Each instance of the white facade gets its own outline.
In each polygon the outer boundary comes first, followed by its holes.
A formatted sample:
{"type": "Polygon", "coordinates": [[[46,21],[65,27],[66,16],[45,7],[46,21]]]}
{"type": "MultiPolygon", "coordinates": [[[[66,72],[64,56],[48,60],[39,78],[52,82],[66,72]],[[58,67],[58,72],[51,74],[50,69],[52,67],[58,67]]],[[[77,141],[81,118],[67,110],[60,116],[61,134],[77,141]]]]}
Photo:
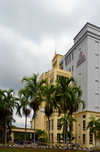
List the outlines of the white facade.
{"type": "Polygon", "coordinates": [[[86,107],[85,110],[87,110],[99,112],[100,110],[100,70],[100,28],[96,26],[89,23],[87,23],[76,36],[74,39],[74,44],[70,50],[66,53],[60,61],[61,68],[64,70],[71,71],[73,76],[78,83],[78,86],[80,86],[83,92],[82,101],[83,99],[86,103],[86,107]]]}

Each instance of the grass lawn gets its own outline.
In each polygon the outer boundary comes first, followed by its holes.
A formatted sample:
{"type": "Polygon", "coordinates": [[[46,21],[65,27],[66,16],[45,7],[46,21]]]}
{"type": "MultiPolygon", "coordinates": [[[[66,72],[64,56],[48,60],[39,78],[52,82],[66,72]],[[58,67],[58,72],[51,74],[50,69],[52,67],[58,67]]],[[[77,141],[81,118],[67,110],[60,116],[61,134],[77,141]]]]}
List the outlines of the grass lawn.
{"type": "MultiPolygon", "coordinates": [[[[9,147],[0,147],[0,152],[33,152],[31,151],[36,152],[64,152],[64,150],[50,149],[40,149],[26,148],[18,148],[20,147],[17,148],[13,147],[15,148],[11,147],[13,148],[9,147]]],[[[65,152],[88,152],[90,151],[78,150],[65,150],[65,152]]]]}

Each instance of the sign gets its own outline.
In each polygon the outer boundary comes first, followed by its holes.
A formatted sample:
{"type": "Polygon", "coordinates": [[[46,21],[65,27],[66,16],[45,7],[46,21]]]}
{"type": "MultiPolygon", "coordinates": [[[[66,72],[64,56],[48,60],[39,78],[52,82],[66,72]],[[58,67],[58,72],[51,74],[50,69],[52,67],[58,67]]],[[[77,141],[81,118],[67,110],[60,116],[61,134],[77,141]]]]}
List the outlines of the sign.
{"type": "Polygon", "coordinates": [[[86,59],[85,55],[83,55],[83,51],[80,51],[79,55],[79,59],[78,59],[76,67],[80,66],[86,59]]]}

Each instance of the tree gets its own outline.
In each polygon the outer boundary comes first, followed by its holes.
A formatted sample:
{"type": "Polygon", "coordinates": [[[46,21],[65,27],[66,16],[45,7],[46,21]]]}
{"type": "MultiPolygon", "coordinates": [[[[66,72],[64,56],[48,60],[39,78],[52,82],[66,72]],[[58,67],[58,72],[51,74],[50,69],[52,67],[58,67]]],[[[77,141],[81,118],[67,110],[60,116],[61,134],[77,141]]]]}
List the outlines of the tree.
{"type": "Polygon", "coordinates": [[[31,109],[32,107],[34,114],[33,112],[33,117],[32,117],[34,120],[34,144],[35,142],[35,121],[36,113],[39,108],[40,105],[42,101],[41,89],[44,83],[46,83],[46,81],[45,80],[39,81],[38,78],[38,74],[34,74],[30,77],[23,77],[22,79],[22,83],[26,84],[25,85],[25,89],[29,91],[29,97],[31,101],[30,104],[31,109]]]}
{"type": "MultiPolygon", "coordinates": [[[[59,118],[58,121],[59,121],[61,125],[61,129],[63,126],[63,130],[62,135],[64,135],[64,126],[65,128],[66,134],[65,135],[66,143],[66,147],[68,147],[68,137],[70,130],[71,126],[71,122],[76,122],[76,119],[72,118],[70,114],[67,113],[65,117],[65,119],[64,118],[64,117],[59,118]],[[65,120],[65,127],[64,124],[64,120],[65,120]]],[[[69,138],[70,140],[70,137],[69,138]]]]}
{"type": "MultiPolygon", "coordinates": [[[[68,101],[68,106],[69,114],[71,115],[71,119],[72,121],[72,117],[73,113],[77,112],[82,105],[82,111],[85,107],[85,103],[82,99],[81,101],[82,91],[79,87],[78,88],[76,84],[74,84],[69,86],[68,87],[68,91],[67,98],[69,102],[68,101]]],[[[71,126],[70,124],[71,128],[71,147],[72,145],[72,133],[73,127],[73,123],[71,120],[71,126]]]]}
{"type": "Polygon", "coordinates": [[[96,119],[96,117],[94,116],[90,116],[89,119],[91,121],[88,122],[87,129],[90,129],[90,134],[94,134],[95,140],[95,145],[96,147],[96,142],[97,132],[99,131],[100,133],[100,118],[96,119]]]}
{"type": "Polygon", "coordinates": [[[49,131],[50,127],[49,129],[50,123],[50,117],[52,114],[55,107],[54,104],[54,98],[55,86],[54,85],[50,85],[48,84],[44,86],[43,90],[43,94],[45,103],[45,108],[44,106],[45,112],[46,117],[47,115],[48,121],[48,136],[49,146],[50,144],[49,133],[50,135],[49,131]]]}
{"type": "Polygon", "coordinates": [[[4,136],[5,125],[4,112],[3,103],[4,105],[3,101],[4,95],[4,90],[1,90],[0,88],[0,134],[1,142],[3,140],[4,136]]]}
{"type": "Polygon", "coordinates": [[[17,112],[20,112],[18,111],[19,107],[18,109],[19,105],[17,101],[16,103],[17,98],[15,96],[14,98],[14,93],[13,89],[8,89],[10,90],[0,90],[0,96],[1,100],[0,109],[1,117],[0,117],[2,121],[2,125],[5,129],[5,144],[7,141],[7,127],[9,127],[10,128],[12,124],[11,122],[14,121],[13,116],[13,111],[16,106],[17,112]]]}
{"type": "Polygon", "coordinates": [[[69,110],[69,106],[68,91],[68,85],[69,87],[70,83],[75,82],[74,78],[72,77],[69,79],[65,78],[67,77],[60,76],[58,80],[57,81],[56,91],[55,95],[55,99],[59,104],[58,108],[59,112],[60,113],[64,113],[64,146],[65,144],[65,120],[66,114],[69,110]]]}
{"type": "Polygon", "coordinates": [[[20,89],[18,95],[19,93],[20,101],[21,104],[20,107],[21,108],[23,113],[25,116],[25,134],[24,138],[25,142],[25,147],[26,145],[26,136],[27,122],[27,118],[30,113],[30,109],[28,108],[29,104],[29,100],[28,102],[29,96],[29,91],[24,88],[25,89],[20,89]]]}
{"type": "Polygon", "coordinates": [[[37,132],[38,142],[46,142],[47,140],[47,132],[46,132],[43,130],[37,130],[36,134],[37,132]]]}

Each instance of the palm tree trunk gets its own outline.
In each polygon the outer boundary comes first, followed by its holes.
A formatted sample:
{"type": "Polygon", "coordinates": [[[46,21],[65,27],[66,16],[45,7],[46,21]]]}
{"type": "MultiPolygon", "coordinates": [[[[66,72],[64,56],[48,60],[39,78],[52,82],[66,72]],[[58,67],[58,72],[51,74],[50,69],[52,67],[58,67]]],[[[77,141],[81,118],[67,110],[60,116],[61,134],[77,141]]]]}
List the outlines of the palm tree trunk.
{"type": "Polygon", "coordinates": [[[72,121],[72,113],[71,116],[71,149],[72,147],[72,129],[73,127],[72,124],[73,126],[72,121]]]}
{"type": "Polygon", "coordinates": [[[66,126],[65,121],[66,113],[64,113],[64,140],[63,149],[65,149],[65,124],[66,126]]]}
{"type": "Polygon", "coordinates": [[[26,135],[27,123],[27,116],[25,116],[25,140],[24,138],[25,142],[25,148],[26,146],[26,135]]]}
{"type": "Polygon", "coordinates": [[[7,142],[7,116],[6,116],[5,129],[5,145],[7,142]]]}
{"type": "Polygon", "coordinates": [[[34,118],[34,145],[35,143],[35,116],[34,118]]]}
{"type": "Polygon", "coordinates": [[[66,149],[68,146],[68,129],[66,132],[66,149]]]}
{"type": "Polygon", "coordinates": [[[50,133],[49,126],[50,126],[49,117],[48,118],[48,145],[50,149],[50,138],[49,137],[50,133]]]}
{"type": "Polygon", "coordinates": [[[96,145],[96,132],[95,134],[95,147],[96,145]]]}

